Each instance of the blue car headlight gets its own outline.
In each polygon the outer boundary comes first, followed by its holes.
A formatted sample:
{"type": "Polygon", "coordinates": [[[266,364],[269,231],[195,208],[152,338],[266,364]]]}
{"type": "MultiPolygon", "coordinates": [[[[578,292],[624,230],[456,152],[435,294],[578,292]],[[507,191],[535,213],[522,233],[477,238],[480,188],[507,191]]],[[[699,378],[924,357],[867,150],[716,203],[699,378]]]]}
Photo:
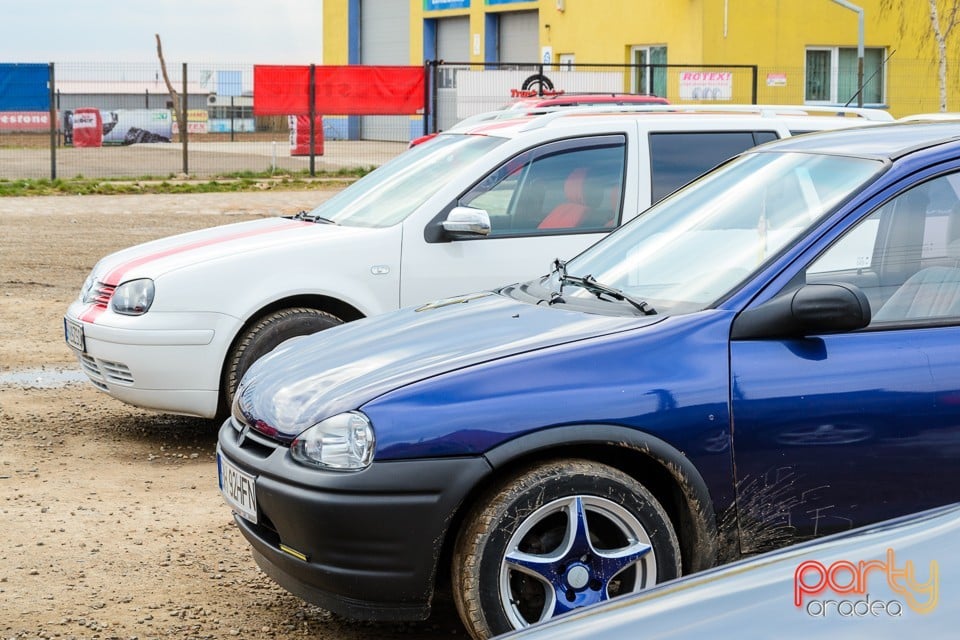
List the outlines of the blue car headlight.
{"type": "Polygon", "coordinates": [[[111,299],[111,307],[117,313],[125,315],[142,315],[148,311],[154,300],[155,288],[152,280],[144,278],[123,283],[116,288],[111,299]]]}
{"type": "Polygon", "coordinates": [[[352,411],[330,417],[307,429],[298,435],[291,445],[290,452],[295,461],[305,465],[328,470],[360,470],[370,465],[373,459],[375,447],[375,436],[371,422],[363,413],[352,411]]]}

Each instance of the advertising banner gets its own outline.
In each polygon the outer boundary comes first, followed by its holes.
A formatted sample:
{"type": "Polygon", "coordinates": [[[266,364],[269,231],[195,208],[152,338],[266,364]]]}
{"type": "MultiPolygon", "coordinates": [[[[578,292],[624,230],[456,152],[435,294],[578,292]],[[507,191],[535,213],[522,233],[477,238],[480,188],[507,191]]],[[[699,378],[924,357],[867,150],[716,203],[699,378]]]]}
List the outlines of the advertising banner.
{"type": "Polygon", "coordinates": [[[470,0],[424,0],[424,11],[430,11],[454,9],[462,9],[470,7],[470,0]]]}
{"type": "MultiPolygon", "coordinates": [[[[424,69],[418,66],[385,66],[348,65],[344,66],[315,66],[315,112],[322,114],[347,115],[410,115],[422,113],[424,105],[424,69]]],[[[259,116],[280,115],[309,115],[310,66],[297,66],[254,65],[254,114],[259,116]]]]}
{"type": "Polygon", "coordinates": [[[308,66],[254,65],[254,114],[258,116],[309,114],[309,92],[310,70],[308,66]]]}
{"type": "Polygon", "coordinates": [[[119,110],[107,112],[103,112],[104,132],[104,143],[119,144],[127,145],[141,143],[170,142],[172,133],[172,113],[166,109],[137,109],[135,110],[119,110]]]}
{"type": "Polygon", "coordinates": [[[103,139],[103,126],[101,113],[99,109],[91,108],[78,108],[71,113],[72,142],[74,147],[101,147],[103,139]]]}
{"type": "Polygon", "coordinates": [[[513,70],[482,71],[456,70],[456,117],[462,119],[486,111],[502,108],[518,97],[538,95],[538,91],[527,88],[543,82],[548,91],[543,91],[544,95],[568,93],[617,93],[623,91],[623,73],[600,71],[558,71],[542,76],[529,71],[513,70]]]}
{"type": "MultiPolygon", "coordinates": [[[[288,116],[288,120],[290,129],[290,156],[299,156],[310,155],[310,120],[309,116],[288,116]]],[[[321,116],[316,116],[314,126],[314,155],[323,155],[323,125],[321,116]]]]}
{"type": "Polygon", "coordinates": [[[47,64],[31,64],[5,63],[0,65],[0,111],[50,111],[50,99],[48,83],[49,79],[49,70],[47,64]]]}
{"type": "Polygon", "coordinates": [[[25,131],[41,131],[50,129],[50,116],[49,112],[36,111],[12,111],[8,112],[0,112],[0,131],[22,132],[25,131]]]}
{"type": "Polygon", "coordinates": [[[256,121],[252,118],[210,118],[207,123],[207,133],[251,133],[256,132],[256,121]]]}
{"type": "Polygon", "coordinates": [[[102,146],[103,143],[128,145],[142,143],[170,142],[172,133],[171,112],[165,109],[150,109],[105,111],[95,108],[81,108],[63,113],[64,144],[81,147],[86,146],[102,146]]]}
{"type": "MultiPolygon", "coordinates": [[[[187,125],[189,134],[205,134],[209,132],[209,115],[207,109],[187,109],[187,125]]],[[[179,125],[174,117],[172,120],[172,134],[179,134],[179,125]]]]}
{"type": "Polygon", "coordinates": [[[679,76],[680,99],[687,100],[731,100],[733,93],[733,73],[727,72],[680,71],[679,76]]]}

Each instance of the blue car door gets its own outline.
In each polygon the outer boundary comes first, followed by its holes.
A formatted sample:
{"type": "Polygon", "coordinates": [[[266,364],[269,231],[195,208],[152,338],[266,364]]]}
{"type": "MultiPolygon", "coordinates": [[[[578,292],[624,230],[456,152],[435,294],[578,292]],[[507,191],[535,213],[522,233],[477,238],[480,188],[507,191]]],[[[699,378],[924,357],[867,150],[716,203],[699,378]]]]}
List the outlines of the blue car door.
{"type": "Polygon", "coordinates": [[[757,551],[960,500],[960,341],[960,172],[929,173],[861,217],[816,257],[797,267],[786,290],[808,283],[837,282],[857,285],[869,299],[873,319],[867,327],[858,331],[784,339],[736,339],[731,341],[731,402],[739,527],[744,552],[757,551]]]}

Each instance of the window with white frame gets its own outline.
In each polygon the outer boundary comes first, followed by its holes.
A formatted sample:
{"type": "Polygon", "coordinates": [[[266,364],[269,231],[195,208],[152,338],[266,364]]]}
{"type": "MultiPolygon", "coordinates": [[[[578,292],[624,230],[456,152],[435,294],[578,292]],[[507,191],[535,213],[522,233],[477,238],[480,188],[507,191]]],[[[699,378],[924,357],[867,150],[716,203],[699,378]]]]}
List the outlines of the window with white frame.
{"type": "Polygon", "coordinates": [[[633,67],[631,87],[632,92],[648,94],[664,97],[666,96],[666,68],[653,68],[645,65],[663,65],[667,63],[667,46],[632,46],[631,51],[631,60],[633,65],[644,65],[633,67]]]}
{"type": "MultiPolygon", "coordinates": [[[[858,74],[858,55],[856,47],[808,47],[806,51],[805,80],[805,99],[806,103],[857,104],[858,74]]],[[[863,103],[874,105],[885,104],[885,72],[884,68],[885,50],[881,48],[865,48],[863,70],[863,103]]]]}

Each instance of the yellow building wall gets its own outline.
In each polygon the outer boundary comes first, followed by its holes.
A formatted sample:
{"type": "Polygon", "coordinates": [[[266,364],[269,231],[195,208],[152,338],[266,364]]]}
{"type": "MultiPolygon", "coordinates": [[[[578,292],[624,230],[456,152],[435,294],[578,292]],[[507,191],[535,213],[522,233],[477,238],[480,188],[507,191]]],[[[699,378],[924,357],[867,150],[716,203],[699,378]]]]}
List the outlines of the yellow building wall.
{"type": "Polygon", "coordinates": [[[347,0],[322,0],[323,6],[322,63],[328,65],[343,65],[348,64],[348,5],[347,0]]]}
{"type": "MultiPolygon", "coordinates": [[[[858,38],[858,14],[832,0],[563,0],[564,11],[558,10],[558,0],[541,0],[487,6],[483,0],[472,0],[470,8],[440,11],[424,11],[424,0],[406,0],[410,2],[410,65],[423,63],[423,19],[469,15],[472,63],[485,61],[485,17],[487,13],[539,10],[539,46],[552,48],[554,62],[563,54],[574,54],[576,64],[629,64],[631,45],[667,46],[667,64],[716,65],[758,65],[758,103],[801,104],[804,98],[804,70],[807,46],[856,47],[858,38]],[[474,52],[472,39],[479,35],[480,53],[474,52]]],[[[885,0],[854,0],[864,11],[864,46],[883,47],[890,56],[885,69],[885,94],[890,112],[895,116],[939,110],[936,48],[931,36],[928,2],[885,0]]],[[[324,0],[324,64],[347,63],[347,0],[324,0]]],[[[960,110],[960,36],[951,48],[948,72],[948,110],[960,110]]],[[[668,70],[668,98],[677,100],[678,71],[668,70]]],[[[747,101],[752,97],[739,90],[734,94],[737,101],[747,101]]],[[[740,88],[746,82],[738,70],[734,80],[740,88]]]]}
{"type": "Polygon", "coordinates": [[[556,0],[544,0],[540,3],[541,29],[541,45],[553,47],[555,61],[560,54],[574,53],[576,63],[605,64],[630,63],[630,48],[635,45],[652,46],[668,45],[668,63],[674,58],[686,60],[699,58],[700,53],[698,44],[702,23],[701,0],[677,2],[635,2],[623,1],[589,2],[582,0],[566,0],[564,12],[557,11],[556,0]]]}
{"type": "MultiPolygon", "coordinates": [[[[778,104],[802,104],[804,100],[804,73],[806,49],[811,46],[840,47],[856,47],[858,43],[858,16],[856,12],[830,0],[704,0],[703,61],[727,64],[756,64],[759,68],[758,102],[778,104]],[[786,75],[786,86],[767,86],[767,74],[786,75]]],[[[926,2],[886,2],[882,0],[858,0],[852,3],[864,9],[864,44],[866,48],[882,47],[888,56],[885,72],[885,93],[890,112],[896,116],[923,111],[938,111],[938,89],[935,66],[936,52],[929,34],[930,19],[926,2]]],[[[957,100],[957,87],[952,87],[952,97],[957,100]]]]}

